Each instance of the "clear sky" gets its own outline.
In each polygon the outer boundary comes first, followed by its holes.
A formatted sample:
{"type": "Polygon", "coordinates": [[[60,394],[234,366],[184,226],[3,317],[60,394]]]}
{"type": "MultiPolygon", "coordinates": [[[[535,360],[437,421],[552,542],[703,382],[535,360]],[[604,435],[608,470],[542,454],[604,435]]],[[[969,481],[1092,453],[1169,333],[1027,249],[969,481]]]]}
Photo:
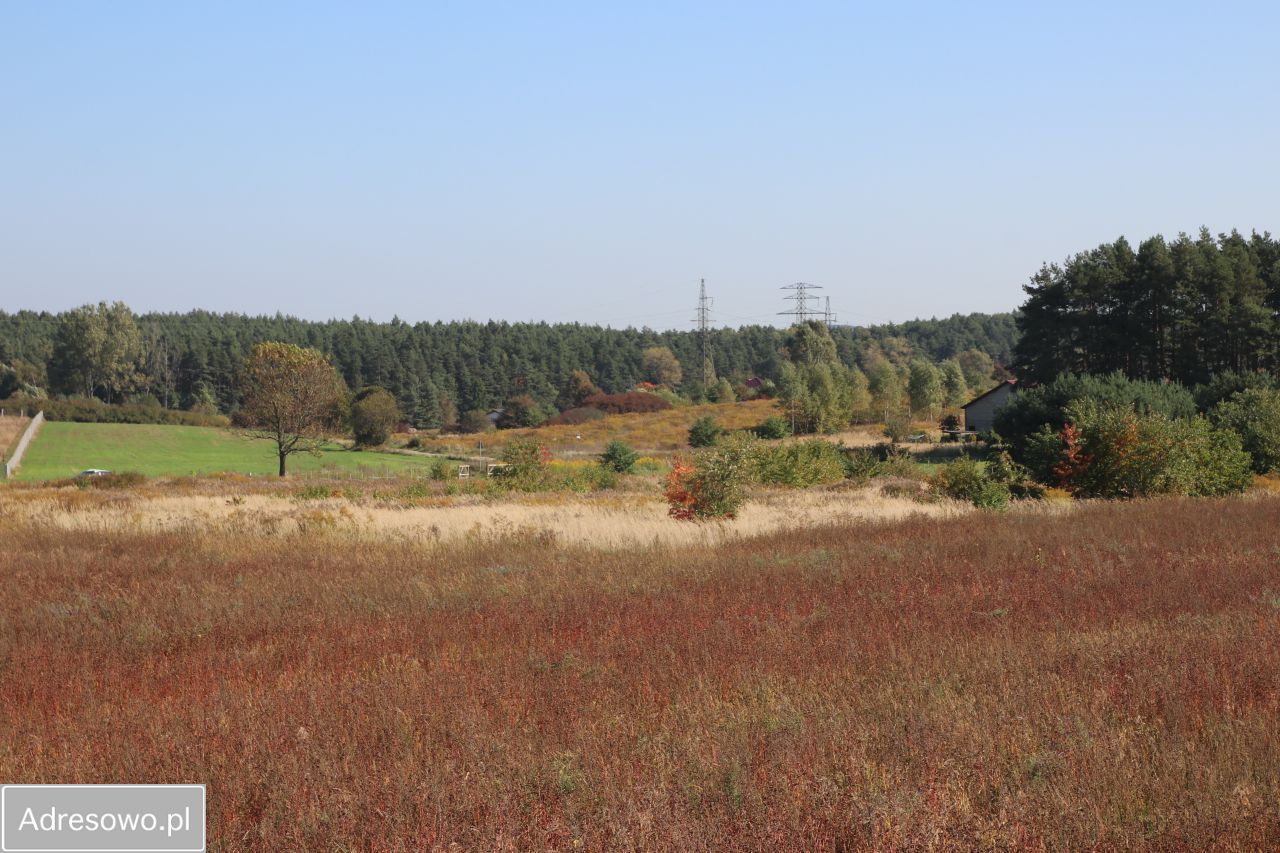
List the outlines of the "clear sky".
{"type": "Polygon", "coordinates": [[[1279,12],[1274,4],[1185,3],[556,3],[89,2],[0,0],[0,309],[63,309],[91,301],[123,299],[137,310],[280,312],[311,318],[562,320],[687,329],[700,277],[706,277],[719,323],[772,322],[783,305],[778,287],[800,279],[822,285],[841,321],[861,323],[1014,308],[1037,266],[1110,239],[1199,229],[1280,230],[1279,12]]]}

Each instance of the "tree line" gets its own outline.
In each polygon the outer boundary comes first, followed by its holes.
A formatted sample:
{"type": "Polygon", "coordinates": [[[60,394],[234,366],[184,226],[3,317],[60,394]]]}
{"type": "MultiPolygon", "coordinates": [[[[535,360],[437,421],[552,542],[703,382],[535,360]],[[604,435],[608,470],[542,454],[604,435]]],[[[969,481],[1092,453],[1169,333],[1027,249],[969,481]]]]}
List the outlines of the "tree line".
{"type": "MultiPolygon", "coordinates": [[[[653,373],[644,353],[656,347],[668,349],[685,368],[680,391],[696,400],[716,394],[714,388],[702,388],[697,333],[571,324],[485,322],[381,323],[358,319],[317,322],[282,316],[262,317],[204,312],[136,315],[123,303],[102,303],[58,314],[39,312],[0,313],[0,399],[18,393],[90,397],[111,403],[149,401],[161,407],[230,414],[243,405],[240,372],[248,355],[260,342],[275,341],[316,349],[329,358],[349,388],[384,387],[393,395],[401,411],[414,426],[431,427],[456,422],[460,412],[500,406],[514,396],[530,397],[546,408],[564,408],[576,372],[585,372],[604,393],[625,392],[653,373]]],[[[954,361],[978,390],[1012,358],[1017,329],[1012,314],[971,314],[891,325],[831,328],[836,361],[870,376],[893,372],[905,389],[912,363],[954,361]]],[[[713,378],[738,383],[754,378],[783,382],[787,331],[767,326],[714,329],[711,334],[713,378]]]]}
{"type": "Polygon", "coordinates": [[[1275,372],[1280,366],[1280,243],[1268,233],[1245,236],[1236,231],[1215,237],[1203,228],[1195,238],[1183,233],[1171,242],[1158,235],[1142,241],[1135,250],[1124,237],[1073,256],[1061,264],[1045,264],[1024,288],[1028,297],[1015,321],[1021,334],[1015,349],[1014,368],[1020,379],[1033,383],[1048,382],[1063,374],[1108,374],[1116,370],[1133,379],[1170,380],[1189,386],[1205,383],[1220,373],[1275,372]]]}

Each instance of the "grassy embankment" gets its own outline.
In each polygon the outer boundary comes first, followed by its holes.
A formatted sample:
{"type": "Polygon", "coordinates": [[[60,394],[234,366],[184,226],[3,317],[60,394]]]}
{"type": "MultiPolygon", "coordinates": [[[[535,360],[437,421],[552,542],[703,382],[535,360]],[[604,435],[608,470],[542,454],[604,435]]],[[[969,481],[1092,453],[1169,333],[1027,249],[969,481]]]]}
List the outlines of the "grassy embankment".
{"type": "MultiPolygon", "coordinates": [[[[868,524],[852,522],[703,545],[591,548],[526,531],[446,542],[370,541],[324,525],[230,536],[188,525],[147,533],[130,522],[80,531],[51,524],[47,514],[0,512],[6,592],[0,610],[0,777],[33,782],[207,782],[210,849],[482,848],[1065,849],[1265,849],[1280,835],[1280,499],[1256,495],[1227,500],[1172,500],[868,524]]],[[[35,493],[14,490],[0,500],[26,502],[35,493]]]]}

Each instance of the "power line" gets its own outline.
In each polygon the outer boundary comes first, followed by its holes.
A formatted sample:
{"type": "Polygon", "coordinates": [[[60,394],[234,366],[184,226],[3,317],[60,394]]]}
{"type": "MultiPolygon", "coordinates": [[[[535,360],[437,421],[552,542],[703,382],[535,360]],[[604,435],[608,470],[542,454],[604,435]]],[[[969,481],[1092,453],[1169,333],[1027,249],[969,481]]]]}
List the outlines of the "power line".
{"type": "Polygon", "coordinates": [[[710,386],[714,373],[711,350],[710,331],[710,317],[712,300],[706,295],[705,279],[700,279],[700,292],[696,320],[698,325],[702,383],[704,389],[710,386]]]}
{"type": "Polygon", "coordinates": [[[776,313],[780,315],[790,315],[794,317],[794,322],[799,323],[814,319],[821,319],[825,313],[817,308],[815,304],[818,297],[809,293],[813,290],[822,289],[821,286],[799,282],[784,286],[780,289],[794,292],[784,299],[794,302],[794,307],[788,310],[776,313]]]}

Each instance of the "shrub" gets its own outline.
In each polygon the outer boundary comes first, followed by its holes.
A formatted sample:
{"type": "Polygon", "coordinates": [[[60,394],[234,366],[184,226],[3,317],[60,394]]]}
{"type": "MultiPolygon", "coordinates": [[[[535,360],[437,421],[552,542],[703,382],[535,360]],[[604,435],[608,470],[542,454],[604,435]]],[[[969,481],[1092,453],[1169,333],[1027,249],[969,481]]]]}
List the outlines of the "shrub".
{"type": "Polygon", "coordinates": [[[905,412],[903,413],[889,414],[886,420],[883,432],[894,444],[898,443],[906,439],[910,432],[910,423],[909,418],[905,412]]]}
{"type": "Polygon", "coordinates": [[[624,474],[630,472],[639,456],[635,450],[620,440],[612,440],[606,446],[600,458],[601,464],[606,468],[617,473],[624,474]]]}
{"type": "Polygon", "coordinates": [[[556,425],[579,425],[606,418],[606,413],[601,409],[589,406],[583,406],[565,410],[558,415],[544,422],[543,426],[556,425]]]}
{"type": "Polygon", "coordinates": [[[760,482],[769,485],[780,485],[798,488],[803,488],[818,484],[838,482],[846,478],[845,455],[841,448],[830,442],[818,438],[802,442],[761,448],[756,453],[757,475],[760,482]]]}
{"type": "Polygon", "coordinates": [[[729,403],[736,402],[737,398],[732,384],[727,378],[721,377],[713,388],[710,390],[709,395],[715,403],[729,403]]]}
{"type": "Polygon", "coordinates": [[[296,501],[304,501],[327,500],[334,496],[333,490],[329,486],[325,485],[314,484],[303,487],[292,492],[292,498],[296,501]]]}
{"type": "Polygon", "coordinates": [[[549,451],[532,439],[518,438],[508,442],[503,448],[501,458],[505,467],[498,469],[497,475],[502,483],[520,491],[537,491],[547,488],[549,481],[547,466],[551,459],[549,451]]]}
{"type": "Polygon", "coordinates": [[[870,448],[861,447],[848,450],[843,453],[843,465],[846,479],[859,483],[865,483],[879,474],[881,461],[870,448]]]}
{"type": "Polygon", "coordinates": [[[385,443],[390,436],[392,430],[400,419],[398,405],[394,397],[386,390],[377,386],[370,386],[360,391],[352,400],[350,411],[351,425],[355,441],[358,446],[377,446],[385,443]]]}
{"type": "Polygon", "coordinates": [[[428,474],[432,480],[441,481],[456,478],[458,469],[443,459],[436,459],[431,464],[428,474]]]}
{"type": "Polygon", "coordinates": [[[1057,483],[1059,479],[1055,469],[1062,461],[1067,448],[1065,438],[1066,427],[1056,430],[1046,424],[1025,440],[1022,458],[1032,477],[1042,483],[1051,484],[1057,483]]]}
{"type": "Polygon", "coordinates": [[[666,410],[672,408],[671,403],[657,394],[642,392],[629,392],[617,394],[597,394],[586,398],[583,405],[595,408],[610,414],[648,413],[666,410]]]}
{"type": "Polygon", "coordinates": [[[548,470],[552,480],[552,488],[581,493],[612,488],[617,485],[619,473],[602,465],[594,464],[556,463],[548,470]]]}
{"type": "Polygon", "coordinates": [[[461,432],[474,434],[491,431],[496,428],[484,409],[473,409],[463,413],[459,426],[461,432]]]}
{"type": "Polygon", "coordinates": [[[955,499],[967,501],[980,508],[1005,509],[1010,501],[1010,492],[1007,486],[992,479],[980,463],[966,456],[942,467],[927,480],[938,492],[955,499]]]}
{"type": "Polygon", "coordinates": [[[658,387],[649,393],[666,401],[673,407],[681,407],[690,405],[691,401],[686,397],[670,389],[658,387]]]}
{"type": "Polygon", "coordinates": [[[130,488],[140,485],[146,481],[146,476],[141,473],[133,471],[125,471],[90,477],[79,478],[72,481],[81,489],[113,490],[130,488]]]}
{"type": "Polygon", "coordinates": [[[1015,461],[1004,446],[998,445],[992,448],[992,455],[987,459],[986,475],[992,482],[1005,486],[1013,498],[1042,498],[1046,492],[1044,486],[1034,480],[1027,468],[1015,461]]]}
{"type": "Polygon", "coordinates": [[[688,433],[688,443],[695,448],[703,448],[713,446],[724,432],[723,427],[710,415],[698,418],[691,427],[688,433]]]}
{"type": "Polygon", "coordinates": [[[791,432],[789,423],[786,419],[778,415],[771,415],[754,428],[755,435],[759,438],[769,440],[775,440],[790,436],[791,432]]]}
{"type": "Polygon", "coordinates": [[[749,438],[735,436],[716,448],[699,453],[692,463],[683,459],[676,460],[669,475],[665,496],[669,505],[669,514],[674,518],[685,520],[703,520],[733,518],[745,499],[745,487],[754,474],[755,449],[749,438]]]}
{"type": "Polygon", "coordinates": [[[871,447],[868,452],[873,455],[877,463],[874,476],[883,476],[916,479],[921,479],[921,470],[917,465],[910,451],[890,442],[881,442],[871,447]]]}
{"type": "Polygon", "coordinates": [[[1266,388],[1250,388],[1237,393],[1211,410],[1210,417],[1216,427],[1227,430],[1240,437],[1244,450],[1251,456],[1253,470],[1260,475],[1280,469],[1280,391],[1266,388]]]}
{"type": "Polygon", "coordinates": [[[942,442],[955,442],[959,440],[959,436],[953,432],[959,430],[962,426],[960,417],[953,413],[943,417],[939,423],[939,427],[942,432],[942,442]]]}

